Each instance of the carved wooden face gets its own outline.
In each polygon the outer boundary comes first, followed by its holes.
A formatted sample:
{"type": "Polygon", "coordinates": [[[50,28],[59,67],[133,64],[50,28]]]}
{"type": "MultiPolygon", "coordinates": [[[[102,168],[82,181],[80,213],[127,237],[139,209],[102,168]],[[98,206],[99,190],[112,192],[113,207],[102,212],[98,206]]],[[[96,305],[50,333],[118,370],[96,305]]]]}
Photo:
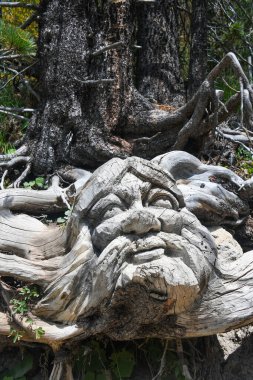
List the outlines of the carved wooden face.
{"type": "Polygon", "coordinates": [[[169,174],[157,165],[141,159],[130,158],[123,161],[119,159],[112,160],[95,172],[87,186],[87,190],[78,201],[77,208],[89,226],[95,253],[98,257],[96,264],[96,273],[93,290],[97,294],[104,295],[107,288],[107,297],[117,298],[117,294],[127,292],[133,286],[139,289],[140,295],[145,293],[150,303],[158,303],[163,306],[166,314],[177,314],[189,309],[193,303],[205,289],[215,260],[215,245],[208,231],[200,223],[195,216],[185,209],[181,196],[169,174]]]}

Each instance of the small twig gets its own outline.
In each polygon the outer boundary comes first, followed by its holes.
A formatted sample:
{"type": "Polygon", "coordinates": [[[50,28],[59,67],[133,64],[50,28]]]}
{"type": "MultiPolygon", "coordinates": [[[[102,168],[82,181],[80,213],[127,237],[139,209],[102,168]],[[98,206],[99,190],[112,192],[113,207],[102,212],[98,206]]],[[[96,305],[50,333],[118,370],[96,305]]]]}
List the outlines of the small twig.
{"type": "Polygon", "coordinates": [[[167,339],[166,338],[164,350],[162,356],[159,370],[157,374],[152,379],[152,380],[161,379],[162,376],[164,372],[166,365],[166,355],[168,348],[168,344],[169,340],[167,339]]]}
{"type": "Polygon", "coordinates": [[[190,15],[193,13],[191,11],[181,6],[178,5],[176,6],[178,10],[179,8],[179,10],[188,14],[190,15]]]}
{"type": "Polygon", "coordinates": [[[15,188],[19,187],[20,184],[26,177],[30,172],[31,170],[31,163],[28,162],[26,167],[25,169],[18,178],[14,181],[13,186],[15,188]]]}
{"type": "Polygon", "coordinates": [[[29,162],[30,158],[26,156],[19,156],[12,158],[10,161],[1,163],[0,162],[0,166],[7,166],[5,167],[9,168],[13,166],[20,163],[21,162],[29,162]]]}
{"type": "Polygon", "coordinates": [[[155,0],[138,0],[136,1],[137,5],[139,3],[154,3],[157,1],[155,0]]]}
{"type": "Polygon", "coordinates": [[[188,367],[185,362],[184,357],[182,342],[182,340],[178,338],[176,341],[177,353],[182,366],[182,371],[184,376],[186,380],[193,380],[190,374],[188,367]]]}
{"type": "Polygon", "coordinates": [[[75,80],[88,86],[94,86],[102,84],[109,84],[114,82],[116,80],[114,79],[107,79],[91,80],[85,80],[85,81],[77,79],[76,77],[75,80]]]}
{"type": "Polygon", "coordinates": [[[241,114],[240,121],[242,128],[244,125],[244,117],[243,119],[244,108],[243,110],[244,106],[243,96],[244,88],[242,78],[240,78],[240,93],[241,99],[240,108],[241,114]]]}
{"type": "Polygon", "coordinates": [[[30,108],[22,108],[12,107],[8,107],[0,106],[0,111],[19,112],[25,113],[25,112],[29,113],[33,113],[37,110],[30,108]]]}
{"type": "Polygon", "coordinates": [[[116,49],[123,46],[124,45],[122,41],[120,41],[115,43],[114,43],[106,46],[92,53],[91,54],[92,57],[99,55],[106,51],[113,49],[116,49]]]}
{"type": "Polygon", "coordinates": [[[13,55],[4,56],[0,56],[0,61],[6,60],[10,60],[19,58],[30,57],[34,56],[34,54],[11,54],[13,55]]]}
{"type": "MultiPolygon", "coordinates": [[[[19,72],[18,73],[15,69],[16,72],[15,75],[11,78],[1,87],[0,86],[0,90],[1,90],[6,87],[9,82],[10,82],[18,76],[20,76],[26,71],[37,63],[39,61],[35,61],[37,62],[34,62],[30,65],[25,68],[19,72]]],[[[14,73],[14,71],[12,68],[11,71],[12,69],[14,73]]],[[[9,68],[8,70],[10,70],[9,68]]]]}
{"type": "Polygon", "coordinates": [[[28,91],[29,92],[35,97],[38,102],[40,102],[40,97],[32,87],[30,84],[31,83],[27,80],[23,80],[22,82],[26,87],[28,91]]]}
{"type": "Polygon", "coordinates": [[[230,86],[224,78],[222,76],[222,80],[227,87],[233,91],[237,93],[241,92],[237,90],[230,86]]]}
{"type": "Polygon", "coordinates": [[[157,132],[156,134],[150,137],[143,137],[132,140],[135,142],[139,142],[138,143],[142,142],[146,143],[147,142],[151,142],[156,139],[160,134],[161,136],[161,132],[157,132]]]}
{"type": "Polygon", "coordinates": [[[21,146],[18,150],[17,148],[17,151],[15,153],[0,155],[0,162],[7,162],[11,160],[16,157],[25,155],[26,154],[28,150],[26,145],[21,146]]]}
{"type": "Polygon", "coordinates": [[[14,112],[5,111],[1,109],[0,108],[0,113],[1,113],[12,116],[18,119],[28,121],[29,119],[23,116],[13,113],[14,112]]]}
{"type": "Polygon", "coordinates": [[[24,23],[20,25],[20,29],[24,30],[25,29],[31,25],[34,21],[37,21],[39,14],[38,12],[34,12],[24,23]]]}
{"type": "Polygon", "coordinates": [[[15,8],[20,7],[18,8],[23,8],[36,10],[40,9],[38,8],[40,7],[34,4],[28,4],[20,2],[0,2],[0,7],[4,7],[15,8]]]}
{"type": "Polygon", "coordinates": [[[225,104],[226,103],[223,103],[219,98],[218,102],[224,109],[226,112],[226,113],[230,113],[229,112],[225,104]]]}
{"type": "Polygon", "coordinates": [[[221,136],[225,139],[226,139],[232,142],[240,145],[252,155],[253,158],[253,150],[246,146],[243,142],[236,140],[233,138],[224,134],[219,130],[217,128],[215,133],[216,133],[221,136]]]}

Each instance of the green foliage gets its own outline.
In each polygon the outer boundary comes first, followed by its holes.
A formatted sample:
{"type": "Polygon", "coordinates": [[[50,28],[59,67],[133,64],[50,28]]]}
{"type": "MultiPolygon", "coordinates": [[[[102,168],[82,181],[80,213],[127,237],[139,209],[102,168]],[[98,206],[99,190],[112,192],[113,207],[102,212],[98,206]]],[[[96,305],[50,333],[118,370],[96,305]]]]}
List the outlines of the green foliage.
{"type": "Polygon", "coordinates": [[[236,163],[238,174],[242,176],[242,177],[249,178],[253,175],[253,165],[252,154],[241,146],[240,145],[237,149],[236,154],[236,163]]]}
{"type": "Polygon", "coordinates": [[[34,329],[35,335],[35,337],[37,340],[41,338],[45,333],[44,329],[41,327],[37,327],[39,328],[34,329]]]}
{"type": "Polygon", "coordinates": [[[57,218],[57,224],[66,224],[67,221],[70,216],[71,216],[72,210],[68,209],[70,210],[65,211],[64,216],[60,217],[57,218]]]}
{"type": "MultiPolygon", "coordinates": [[[[234,73],[231,72],[227,70],[227,72],[225,76],[227,85],[221,78],[218,78],[215,82],[215,88],[216,88],[225,92],[224,93],[222,101],[226,102],[228,99],[236,93],[236,91],[240,91],[240,86],[238,78],[235,77],[234,73]]],[[[238,108],[239,110],[239,105],[238,108]]]]}
{"type": "Polygon", "coordinates": [[[16,343],[21,340],[21,339],[23,335],[23,333],[22,332],[12,328],[10,328],[10,332],[8,336],[8,337],[12,337],[13,343],[16,343]]]}
{"type": "Polygon", "coordinates": [[[36,50],[36,45],[34,39],[28,31],[23,30],[16,26],[2,20],[0,22],[0,43],[3,48],[8,49],[18,54],[31,55],[35,54],[36,50]]]}
{"type": "Polygon", "coordinates": [[[219,61],[225,53],[232,51],[238,55],[241,59],[241,63],[244,65],[244,69],[246,69],[247,63],[242,61],[243,57],[246,61],[248,56],[252,55],[253,34],[252,21],[253,13],[252,0],[245,0],[243,1],[228,1],[225,7],[223,2],[211,2],[209,12],[209,22],[211,26],[209,30],[209,56],[213,59],[211,60],[219,61]]]}
{"type": "MultiPolygon", "coordinates": [[[[39,293],[37,288],[35,286],[31,287],[27,286],[24,286],[18,290],[18,298],[14,298],[10,300],[10,304],[13,305],[13,310],[14,314],[19,314],[23,317],[27,316],[31,304],[35,299],[39,297],[39,293]]],[[[27,317],[25,321],[27,325],[29,325],[34,334],[36,339],[40,339],[45,333],[42,327],[33,328],[34,322],[32,319],[27,317]]],[[[22,339],[23,333],[15,329],[11,328],[10,331],[9,337],[12,337],[14,343],[22,339]]]]}
{"type": "Polygon", "coordinates": [[[236,156],[238,159],[251,160],[252,158],[252,154],[247,150],[241,146],[239,146],[236,152],[236,156]]]}
{"type": "Polygon", "coordinates": [[[24,188],[38,190],[47,189],[48,187],[47,185],[44,177],[38,177],[33,180],[26,182],[23,183],[23,186],[24,188]]]}
{"type": "MultiPolygon", "coordinates": [[[[74,378],[81,380],[117,380],[121,379],[123,380],[131,378],[139,362],[146,363],[146,366],[151,369],[153,378],[158,372],[161,365],[161,360],[164,350],[164,341],[156,339],[150,339],[143,343],[129,342],[122,344],[122,343],[93,340],[86,342],[85,346],[80,347],[78,352],[75,356],[74,367],[74,378]]],[[[181,363],[176,354],[169,349],[166,353],[166,366],[160,380],[167,380],[171,377],[177,380],[185,380],[182,371],[181,363]]]]}
{"type": "MultiPolygon", "coordinates": [[[[32,9],[20,8],[14,8],[4,7],[2,10],[2,16],[4,20],[14,25],[19,26],[23,24],[32,14],[34,12],[32,9]]],[[[31,32],[34,37],[37,38],[38,34],[38,25],[35,21],[26,29],[31,32]]],[[[29,3],[32,4],[38,5],[40,4],[40,0],[29,0],[29,3]]]]}

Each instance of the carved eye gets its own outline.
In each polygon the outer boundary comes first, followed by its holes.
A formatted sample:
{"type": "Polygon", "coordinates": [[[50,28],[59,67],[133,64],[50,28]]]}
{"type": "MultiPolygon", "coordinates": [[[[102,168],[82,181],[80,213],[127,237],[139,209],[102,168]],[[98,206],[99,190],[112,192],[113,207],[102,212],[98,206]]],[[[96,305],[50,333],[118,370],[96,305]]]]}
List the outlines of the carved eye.
{"type": "Polygon", "coordinates": [[[150,206],[166,208],[171,209],[173,208],[171,203],[170,199],[167,198],[167,200],[165,197],[162,197],[158,198],[149,203],[150,206]]]}
{"type": "Polygon", "coordinates": [[[119,205],[110,205],[107,209],[102,211],[101,214],[101,219],[103,220],[111,218],[124,211],[123,208],[119,207],[119,205]]]}
{"type": "Polygon", "coordinates": [[[178,201],[172,193],[163,189],[158,188],[155,188],[151,189],[148,195],[147,200],[146,202],[147,206],[156,207],[158,207],[177,210],[179,207],[178,201]]]}
{"type": "Polygon", "coordinates": [[[124,206],[120,198],[113,194],[109,194],[109,195],[105,197],[100,199],[92,208],[90,211],[89,216],[89,220],[93,225],[97,225],[99,224],[104,220],[111,218],[125,210],[124,206]]]}

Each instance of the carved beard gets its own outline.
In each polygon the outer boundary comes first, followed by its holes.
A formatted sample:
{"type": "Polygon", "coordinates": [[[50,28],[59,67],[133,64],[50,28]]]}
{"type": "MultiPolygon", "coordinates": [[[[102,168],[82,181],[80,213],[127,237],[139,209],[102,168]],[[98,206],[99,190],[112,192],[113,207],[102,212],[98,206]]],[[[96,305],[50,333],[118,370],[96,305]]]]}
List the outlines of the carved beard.
{"type": "Polygon", "coordinates": [[[122,302],[132,287],[138,288],[135,293],[136,297],[140,299],[144,297],[151,304],[158,304],[163,308],[167,304],[166,315],[177,314],[187,311],[204,291],[208,282],[215,259],[215,246],[208,232],[191,213],[184,209],[181,212],[184,222],[181,234],[161,232],[147,234],[142,237],[132,234],[117,237],[107,245],[98,258],[94,269],[92,294],[90,298],[93,302],[88,304],[90,309],[86,309],[85,315],[89,315],[89,310],[95,309],[99,304],[101,310],[105,308],[106,303],[110,302],[110,306],[114,303],[122,302]]]}

